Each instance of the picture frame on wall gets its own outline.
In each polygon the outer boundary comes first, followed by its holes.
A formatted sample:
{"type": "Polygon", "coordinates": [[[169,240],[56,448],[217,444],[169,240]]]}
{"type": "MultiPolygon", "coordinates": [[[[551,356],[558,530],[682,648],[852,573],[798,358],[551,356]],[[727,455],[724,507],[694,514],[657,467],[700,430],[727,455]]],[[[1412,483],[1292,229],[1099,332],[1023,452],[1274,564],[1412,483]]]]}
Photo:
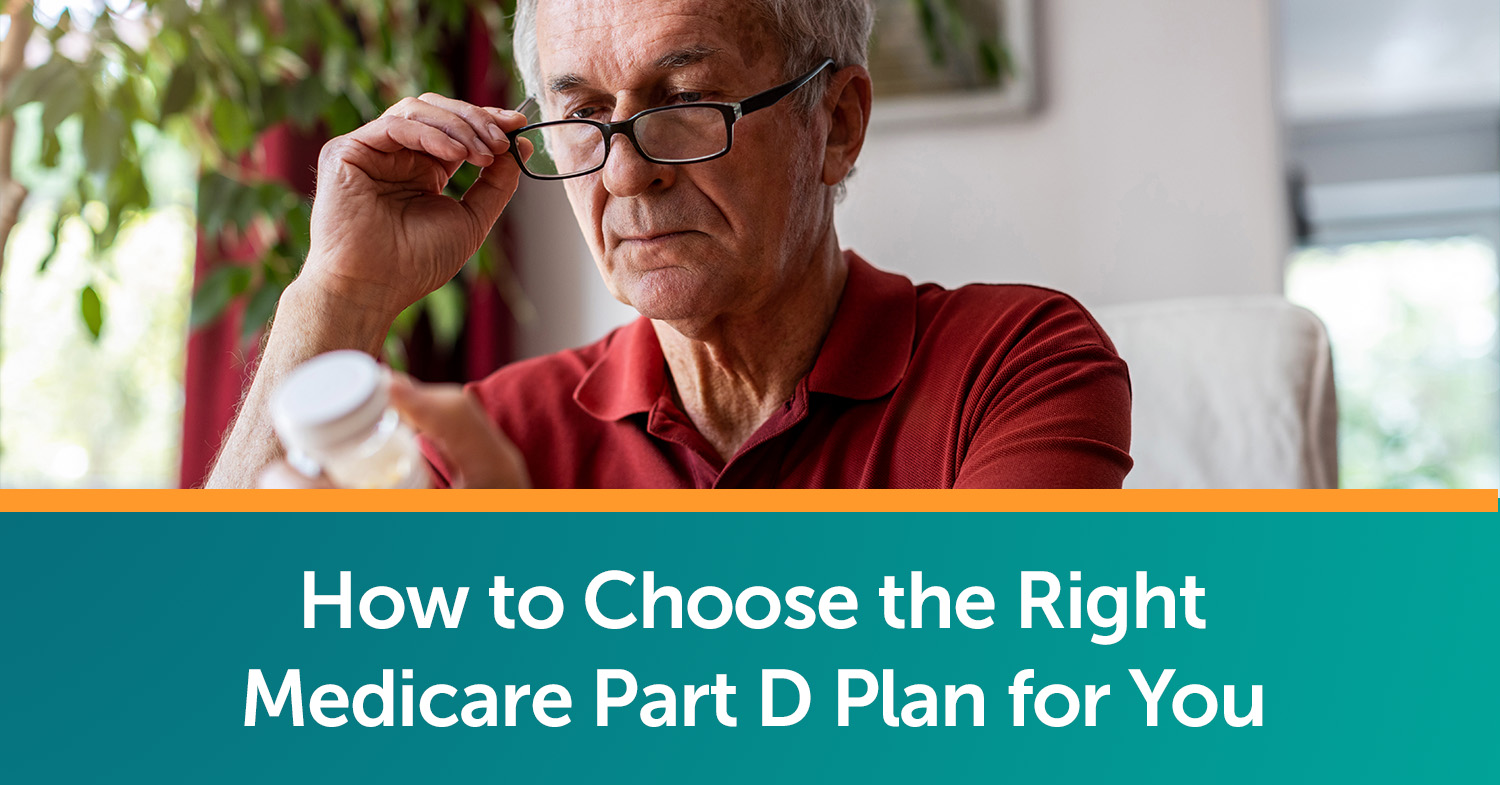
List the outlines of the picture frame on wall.
{"type": "Polygon", "coordinates": [[[896,127],[935,122],[1021,119],[1036,112],[1039,97],[1036,48],[1036,0],[875,0],[876,23],[870,46],[869,66],[874,84],[873,127],[896,127]]]}

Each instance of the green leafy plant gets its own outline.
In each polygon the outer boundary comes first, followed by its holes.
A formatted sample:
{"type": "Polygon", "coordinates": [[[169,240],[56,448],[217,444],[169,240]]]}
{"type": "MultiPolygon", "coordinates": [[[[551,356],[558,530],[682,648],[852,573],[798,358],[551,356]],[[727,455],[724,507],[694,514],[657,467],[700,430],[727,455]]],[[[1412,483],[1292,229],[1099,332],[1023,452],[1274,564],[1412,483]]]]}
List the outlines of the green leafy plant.
{"type": "MultiPolygon", "coordinates": [[[[40,166],[56,170],[66,145],[77,145],[83,159],[57,206],[53,250],[40,263],[43,271],[55,253],[65,225],[85,217],[95,257],[113,244],[123,226],[154,203],[145,147],[151,138],[170,137],[200,160],[196,210],[203,235],[249,251],[251,262],[217,262],[196,288],[190,321],[195,329],[216,321],[237,298],[246,301],[241,338],[249,338],[269,320],[282,289],[295,277],[308,250],[309,202],[283,184],[257,174],[255,145],[268,131],[283,126],[335,136],[352,131],[404,96],[454,90],[448,65],[439,58],[476,23],[487,26],[501,63],[510,63],[508,26],[514,0],[480,3],[464,0],[125,0],[75,4],[55,19],[34,18],[32,4],[12,1],[6,49],[19,51],[29,38],[46,45],[47,59],[8,78],[0,62],[0,122],[14,127],[17,108],[39,103],[40,166]]],[[[399,319],[396,327],[409,330],[421,311],[429,311],[436,338],[451,345],[463,323],[462,281],[455,281],[399,319]]],[[[97,339],[107,313],[96,291],[87,286],[79,296],[80,318],[97,339]]],[[[504,266],[493,244],[485,244],[471,274],[491,274],[504,266]]],[[[0,162],[0,190],[9,185],[10,136],[0,133],[6,159],[0,162]]],[[[476,173],[464,170],[452,184],[456,194],[471,182],[476,173]]],[[[399,362],[399,341],[387,345],[399,362]]]]}

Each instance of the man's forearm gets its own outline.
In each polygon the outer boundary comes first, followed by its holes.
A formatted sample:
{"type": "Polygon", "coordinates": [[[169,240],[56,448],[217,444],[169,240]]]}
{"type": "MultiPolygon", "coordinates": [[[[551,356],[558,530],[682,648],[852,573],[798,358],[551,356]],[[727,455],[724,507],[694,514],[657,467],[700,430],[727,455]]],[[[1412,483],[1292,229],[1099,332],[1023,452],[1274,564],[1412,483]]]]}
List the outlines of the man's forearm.
{"type": "Polygon", "coordinates": [[[282,379],[299,364],[319,354],[340,349],[355,349],[374,354],[379,352],[394,316],[386,309],[372,308],[330,292],[325,288],[300,278],[283,293],[254,377],[205,486],[211,488],[254,488],[259,473],[282,454],[274,432],[269,407],[270,396],[282,379]]]}

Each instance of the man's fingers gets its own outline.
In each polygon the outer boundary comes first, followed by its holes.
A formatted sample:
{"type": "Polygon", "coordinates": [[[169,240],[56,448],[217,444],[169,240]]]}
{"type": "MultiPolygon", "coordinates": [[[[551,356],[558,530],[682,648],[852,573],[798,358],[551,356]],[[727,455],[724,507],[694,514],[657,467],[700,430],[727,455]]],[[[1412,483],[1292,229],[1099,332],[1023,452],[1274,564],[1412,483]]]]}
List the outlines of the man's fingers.
{"type": "MultiPolygon", "coordinates": [[[[383,114],[382,119],[399,118],[430,126],[437,129],[465,148],[468,153],[466,159],[477,166],[488,166],[494,161],[495,152],[492,148],[492,142],[488,140],[487,121],[480,122],[478,126],[450,109],[422,99],[408,97],[393,105],[383,114]]],[[[484,113],[472,112],[481,118],[484,113]]],[[[435,98],[442,98],[433,94],[426,94],[435,98]]],[[[452,102],[466,107],[462,102],[452,102]]]]}
{"type": "Polygon", "coordinates": [[[468,147],[436,127],[401,117],[392,116],[380,118],[352,132],[348,137],[379,151],[389,153],[406,149],[425,153],[446,163],[460,164],[474,155],[468,147]]]}
{"type": "Polygon", "coordinates": [[[392,403],[408,422],[424,435],[447,459],[454,487],[483,488],[513,488],[529,486],[529,478],[520,452],[489,419],[475,399],[458,386],[420,384],[398,374],[393,376],[390,392],[392,403]]]}
{"type": "MultiPolygon", "coordinates": [[[[516,111],[490,107],[486,109],[501,128],[503,132],[513,132],[527,125],[531,122],[526,116],[516,111]]],[[[531,142],[523,137],[517,137],[515,141],[520,157],[524,161],[529,159],[534,150],[531,142]]]]}
{"type": "MultiPolygon", "coordinates": [[[[480,176],[465,194],[462,201],[485,226],[493,225],[514,194],[521,174],[512,157],[502,156],[497,158],[495,164],[484,169],[480,176]]],[[[513,111],[494,108],[488,108],[484,110],[504,132],[512,131],[525,125],[527,121],[525,116],[513,111]]],[[[532,144],[524,138],[517,138],[516,144],[523,161],[529,159],[532,152],[532,144]]]]}
{"type": "Polygon", "coordinates": [[[493,226],[516,191],[520,176],[519,168],[510,156],[505,156],[493,165],[483,169],[479,177],[470,187],[462,198],[462,202],[485,227],[493,226]]]}
{"type": "Polygon", "coordinates": [[[395,152],[406,149],[425,153],[441,161],[450,176],[465,160],[483,168],[499,163],[509,150],[510,142],[506,134],[528,122],[522,114],[503,109],[482,107],[428,92],[420,98],[406,98],[390,107],[381,117],[351,133],[349,137],[381,152],[395,152]]]}
{"type": "Polygon", "coordinates": [[[487,151],[498,157],[508,152],[509,141],[505,134],[510,129],[521,126],[513,121],[504,110],[481,107],[434,93],[427,93],[419,97],[421,101],[447,111],[463,119],[473,130],[479,140],[485,144],[487,151]]]}
{"type": "Polygon", "coordinates": [[[488,107],[484,109],[505,132],[516,130],[532,122],[526,116],[516,111],[493,107],[488,107]]]}
{"type": "MultiPolygon", "coordinates": [[[[400,109],[401,116],[438,128],[454,139],[463,143],[473,154],[467,160],[477,166],[488,166],[493,162],[496,153],[492,148],[493,143],[487,130],[487,124],[481,120],[472,121],[448,107],[439,105],[428,99],[442,99],[438,95],[429,93],[420,98],[408,98],[394,106],[392,110],[400,109]]],[[[461,102],[451,101],[455,105],[462,107],[469,106],[461,102]]]]}

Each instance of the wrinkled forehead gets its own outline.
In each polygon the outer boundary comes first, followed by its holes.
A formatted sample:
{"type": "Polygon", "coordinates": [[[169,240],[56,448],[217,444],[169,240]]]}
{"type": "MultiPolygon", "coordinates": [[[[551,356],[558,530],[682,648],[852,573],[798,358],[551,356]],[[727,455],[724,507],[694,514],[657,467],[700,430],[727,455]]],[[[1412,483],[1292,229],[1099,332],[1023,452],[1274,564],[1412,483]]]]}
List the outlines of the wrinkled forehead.
{"type": "Polygon", "coordinates": [[[756,13],[753,4],[744,0],[539,0],[536,20],[540,71],[543,92],[559,79],[582,79],[608,89],[630,89],[670,68],[701,63],[702,67],[748,73],[771,65],[781,53],[763,18],[756,13]]]}

